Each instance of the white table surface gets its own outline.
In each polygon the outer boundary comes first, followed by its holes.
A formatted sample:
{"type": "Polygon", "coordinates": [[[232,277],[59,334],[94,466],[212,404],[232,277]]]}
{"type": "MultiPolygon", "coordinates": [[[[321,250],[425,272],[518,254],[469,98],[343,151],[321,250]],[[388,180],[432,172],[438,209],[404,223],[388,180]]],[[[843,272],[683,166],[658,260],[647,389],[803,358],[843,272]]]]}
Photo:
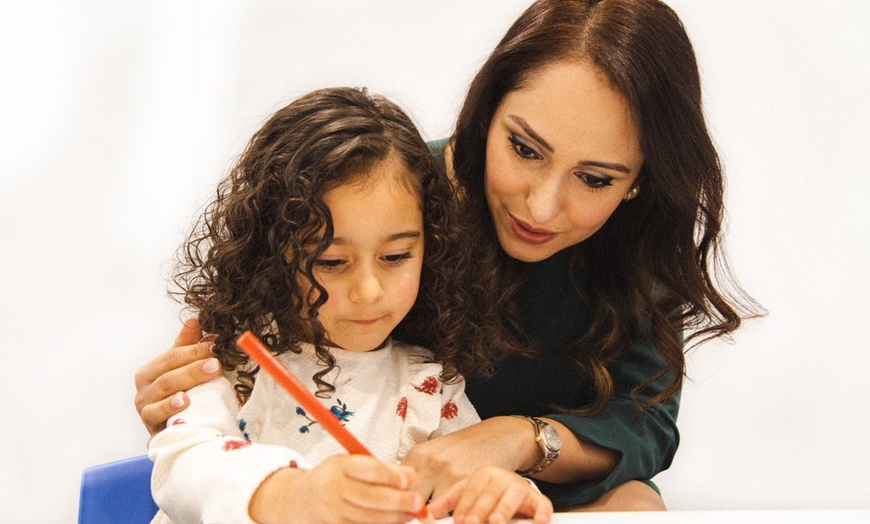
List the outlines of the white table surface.
{"type": "MultiPolygon", "coordinates": [[[[771,511],[690,511],[611,513],[556,513],[552,520],[552,524],[707,524],[825,524],[859,524],[870,524],[870,509],[865,510],[793,510],[771,511]]],[[[530,519],[511,520],[512,524],[531,523],[530,519]]],[[[438,524],[453,524],[452,518],[438,520],[438,524]]]]}

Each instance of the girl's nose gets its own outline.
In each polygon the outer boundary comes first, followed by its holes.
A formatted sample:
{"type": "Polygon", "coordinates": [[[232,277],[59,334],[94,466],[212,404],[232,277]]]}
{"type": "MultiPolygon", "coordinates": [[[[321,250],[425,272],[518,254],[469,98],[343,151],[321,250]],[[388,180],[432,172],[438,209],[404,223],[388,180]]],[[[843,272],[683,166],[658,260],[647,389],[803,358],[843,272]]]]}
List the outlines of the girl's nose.
{"type": "Polygon", "coordinates": [[[526,201],[530,214],[530,218],[538,225],[542,225],[557,217],[562,207],[562,178],[553,173],[538,179],[532,182],[528,190],[526,201]]]}
{"type": "Polygon", "coordinates": [[[355,276],[354,281],[351,287],[349,297],[351,301],[362,303],[373,303],[378,301],[384,294],[381,282],[376,272],[371,268],[361,268],[355,276]]]}

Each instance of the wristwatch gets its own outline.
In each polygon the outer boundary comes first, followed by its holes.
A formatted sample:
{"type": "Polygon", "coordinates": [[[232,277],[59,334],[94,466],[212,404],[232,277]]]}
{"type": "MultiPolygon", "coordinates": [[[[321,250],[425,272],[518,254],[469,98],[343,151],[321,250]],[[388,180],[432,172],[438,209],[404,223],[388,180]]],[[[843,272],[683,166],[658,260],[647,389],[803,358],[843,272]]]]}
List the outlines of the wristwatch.
{"type": "Polygon", "coordinates": [[[561,449],[562,443],[561,437],[555,428],[550,424],[540,419],[534,417],[514,415],[529,421],[535,427],[535,440],[539,445],[544,454],[543,458],[540,462],[528,469],[516,472],[522,476],[529,476],[539,473],[547,468],[559,457],[561,449]]]}

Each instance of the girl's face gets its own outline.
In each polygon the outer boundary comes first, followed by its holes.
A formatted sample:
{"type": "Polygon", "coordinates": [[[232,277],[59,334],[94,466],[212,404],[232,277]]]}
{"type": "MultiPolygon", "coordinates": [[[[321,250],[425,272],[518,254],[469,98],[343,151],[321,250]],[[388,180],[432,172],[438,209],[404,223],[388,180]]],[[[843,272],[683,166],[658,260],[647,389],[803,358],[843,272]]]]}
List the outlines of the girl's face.
{"type": "MultiPolygon", "coordinates": [[[[327,289],[328,299],[319,309],[319,320],[325,327],[330,344],[352,351],[367,351],[380,347],[399,322],[407,315],[417,298],[424,252],[424,226],[421,199],[409,190],[407,180],[411,176],[399,158],[392,154],[356,182],[340,186],[327,192],[323,197],[332,214],[334,225],[334,242],[315,263],[314,277],[327,289]]],[[[303,275],[299,280],[305,294],[311,286],[303,275]]]]}
{"type": "Polygon", "coordinates": [[[624,97],[609,86],[606,78],[593,66],[584,62],[571,61],[547,66],[529,78],[523,87],[506,95],[496,110],[488,131],[486,155],[486,194],[500,244],[510,256],[525,262],[541,261],[562,250],[585,240],[602,227],[632,188],[643,162],[637,126],[624,97]]]}

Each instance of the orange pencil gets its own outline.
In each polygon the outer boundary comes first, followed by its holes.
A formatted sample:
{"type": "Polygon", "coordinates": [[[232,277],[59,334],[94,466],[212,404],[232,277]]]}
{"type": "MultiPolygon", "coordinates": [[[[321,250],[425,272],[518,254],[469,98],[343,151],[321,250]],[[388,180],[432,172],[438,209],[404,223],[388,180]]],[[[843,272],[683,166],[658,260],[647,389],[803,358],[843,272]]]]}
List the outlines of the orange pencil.
{"type": "MultiPolygon", "coordinates": [[[[246,331],[237,340],[237,345],[268,373],[298,401],[302,407],[350,453],[373,456],[371,452],[352,434],[339,421],[268,349],[252,332],[246,331]]],[[[435,523],[427,506],[424,506],[423,510],[415,517],[428,523],[435,523]]]]}

